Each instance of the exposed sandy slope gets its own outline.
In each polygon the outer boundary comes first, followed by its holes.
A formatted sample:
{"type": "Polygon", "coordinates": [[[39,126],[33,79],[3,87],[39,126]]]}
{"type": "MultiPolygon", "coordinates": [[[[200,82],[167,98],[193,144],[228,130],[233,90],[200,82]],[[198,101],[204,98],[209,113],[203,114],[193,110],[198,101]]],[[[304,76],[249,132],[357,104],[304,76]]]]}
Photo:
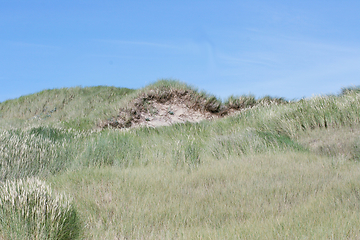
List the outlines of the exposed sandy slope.
{"type": "Polygon", "coordinates": [[[127,107],[119,110],[119,115],[101,123],[100,127],[104,128],[108,127],[121,128],[129,128],[143,126],[153,127],[166,126],[176,123],[195,122],[217,118],[221,116],[221,105],[214,99],[210,99],[190,91],[184,90],[170,90],[166,89],[166,91],[160,92],[150,91],[143,94],[131,101],[127,107]]]}
{"type": "Polygon", "coordinates": [[[163,103],[151,102],[152,109],[149,111],[140,113],[140,118],[133,122],[132,127],[141,126],[155,127],[162,126],[167,126],[176,123],[194,122],[198,122],[206,119],[210,119],[217,118],[217,116],[208,112],[204,112],[199,110],[195,110],[190,108],[184,103],[163,103]]]}
{"type": "Polygon", "coordinates": [[[256,102],[254,98],[248,97],[242,97],[233,100],[234,103],[223,104],[214,97],[204,95],[191,90],[164,88],[160,88],[145,92],[140,94],[129,102],[126,107],[121,108],[118,115],[100,123],[100,128],[105,128],[109,127],[116,128],[129,128],[143,126],[153,127],[166,126],[176,123],[195,122],[219,118],[235,114],[248,108],[258,105],[282,104],[283,100],[279,99],[265,98],[256,102]]]}

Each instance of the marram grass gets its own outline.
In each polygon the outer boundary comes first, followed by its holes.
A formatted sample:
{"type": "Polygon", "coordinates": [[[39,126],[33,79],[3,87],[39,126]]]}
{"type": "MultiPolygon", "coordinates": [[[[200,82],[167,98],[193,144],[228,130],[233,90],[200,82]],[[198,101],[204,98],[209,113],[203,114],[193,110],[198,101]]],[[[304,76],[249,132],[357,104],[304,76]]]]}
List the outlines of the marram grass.
{"type": "Polygon", "coordinates": [[[74,197],[74,203],[86,222],[85,239],[296,239],[359,239],[360,235],[359,226],[360,222],[359,215],[360,169],[358,163],[337,158],[332,159],[312,154],[286,151],[282,153],[266,153],[220,160],[204,163],[190,171],[183,169],[174,169],[164,165],[140,167],[133,167],[125,169],[114,167],[90,168],[75,172],[71,172],[48,179],[54,189],[65,190],[74,197]]]}
{"type": "Polygon", "coordinates": [[[0,185],[0,238],[10,239],[18,240],[31,239],[53,239],[60,240],[75,239],[79,236],[81,227],[76,211],[72,204],[72,199],[64,194],[54,193],[50,187],[44,182],[36,178],[30,178],[23,180],[7,181],[0,185]]]}
{"type": "Polygon", "coordinates": [[[282,100],[265,97],[257,101],[253,96],[231,97],[225,104],[235,108],[247,108],[238,114],[222,119],[197,123],[176,124],[169,127],[129,129],[125,131],[112,129],[101,130],[88,130],[100,119],[116,114],[119,108],[143,93],[151,90],[157,94],[166,94],[161,89],[189,89],[185,85],[175,82],[159,82],[139,91],[124,92],[106,88],[45,91],[33,97],[29,96],[18,100],[1,103],[0,112],[0,142],[1,222],[0,239],[75,239],[79,225],[74,215],[67,215],[74,224],[61,225],[65,220],[53,222],[75,207],[85,228],[81,236],[85,239],[360,239],[359,201],[360,183],[360,93],[352,90],[338,96],[324,96],[287,103],[282,100]],[[52,184],[53,189],[60,192],[65,191],[74,198],[72,204],[68,197],[54,193],[44,182],[29,177],[38,177],[52,184]],[[40,118],[29,119],[35,111],[40,118]],[[39,100],[31,106],[31,99],[39,100]]]}

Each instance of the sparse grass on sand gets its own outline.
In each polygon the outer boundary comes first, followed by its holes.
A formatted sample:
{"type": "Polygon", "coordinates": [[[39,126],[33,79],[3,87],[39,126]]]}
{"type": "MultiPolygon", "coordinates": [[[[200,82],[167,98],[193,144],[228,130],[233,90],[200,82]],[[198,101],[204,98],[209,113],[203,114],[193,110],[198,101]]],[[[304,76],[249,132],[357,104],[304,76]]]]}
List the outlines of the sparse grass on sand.
{"type": "MultiPolygon", "coordinates": [[[[35,122],[15,115],[11,101],[0,104],[1,123],[0,138],[0,181],[16,181],[30,177],[38,177],[50,185],[55,192],[64,192],[73,198],[73,204],[84,227],[80,239],[359,239],[360,173],[360,95],[356,88],[346,89],[338,96],[321,96],[289,103],[282,99],[266,97],[257,101],[251,96],[231,97],[223,106],[230,105],[244,109],[236,115],[216,120],[197,123],[188,123],[156,128],[134,128],[126,130],[110,129],[93,129],[97,120],[89,116],[89,124],[83,124],[81,119],[66,118],[65,122],[47,119],[35,122]],[[18,120],[10,126],[8,121],[18,120]]],[[[118,96],[124,105],[151,90],[166,87],[195,90],[179,83],[163,81],[125,95],[120,90],[109,88],[109,92],[119,92],[118,96]]],[[[95,105],[97,118],[104,116],[108,106],[95,105]]],[[[95,94],[100,91],[103,97],[112,95],[104,88],[85,90],[95,94]]],[[[80,102],[74,101],[70,112],[78,112],[80,102]]],[[[118,113],[114,104],[109,116],[118,113]]],[[[195,93],[210,99],[210,95],[195,93]]],[[[76,94],[73,99],[81,98],[76,94]]]]}

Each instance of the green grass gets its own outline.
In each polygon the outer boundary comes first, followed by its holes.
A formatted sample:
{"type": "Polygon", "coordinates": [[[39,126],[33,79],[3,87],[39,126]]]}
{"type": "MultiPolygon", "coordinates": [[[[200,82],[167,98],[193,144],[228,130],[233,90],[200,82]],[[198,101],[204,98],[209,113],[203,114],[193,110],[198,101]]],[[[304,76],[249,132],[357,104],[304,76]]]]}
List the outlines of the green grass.
{"type": "Polygon", "coordinates": [[[182,96],[187,103],[192,108],[204,111],[209,111],[213,113],[224,114],[230,109],[236,109],[236,110],[259,105],[269,105],[287,103],[284,99],[278,98],[274,98],[267,96],[257,100],[252,96],[229,97],[224,103],[214,96],[203,91],[199,91],[195,88],[175,80],[160,80],[141,89],[135,90],[131,89],[102,86],[94,87],[82,87],[55,89],[44,90],[39,93],[23,96],[17,99],[8,100],[0,103],[0,129],[23,128],[31,128],[45,126],[81,130],[89,130],[103,127],[110,122],[121,119],[127,126],[127,121],[131,121],[135,112],[147,108],[147,103],[152,100],[156,100],[162,102],[168,101],[172,98],[182,96]]]}
{"type": "Polygon", "coordinates": [[[359,225],[360,181],[360,95],[356,88],[347,89],[337,96],[319,96],[290,103],[280,98],[265,97],[258,100],[251,96],[230,97],[224,104],[210,95],[175,81],[160,81],[142,89],[134,91],[103,87],[48,90],[36,95],[1,103],[0,158],[0,181],[15,181],[29,177],[38,177],[50,184],[56,192],[64,192],[73,198],[73,204],[84,226],[83,239],[360,239],[359,225]],[[109,129],[101,130],[95,127],[99,118],[114,116],[120,108],[132,107],[132,101],[144,97],[167,98],[166,93],[192,91],[191,95],[199,103],[215,106],[246,109],[236,115],[216,120],[197,123],[188,123],[156,128],[137,128],[125,130],[109,129]],[[51,99],[56,91],[60,93],[77,92],[69,103],[65,104],[63,110],[59,110],[53,119],[31,120],[27,119],[31,114],[24,110],[24,118],[16,112],[20,109],[26,109],[29,105],[24,99],[34,101],[34,109],[43,104],[41,99],[48,99],[47,106],[55,106],[51,99]],[[79,109],[90,104],[96,108],[83,115],[79,109]],[[89,98],[100,100],[87,105],[89,98]],[[60,121],[60,114],[68,116],[60,121]],[[115,93],[114,97],[109,97],[111,90],[115,93]]]}
{"type": "Polygon", "coordinates": [[[84,87],[68,88],[45,90],[38,93],[20,97],[20,98],[7,101],[0,103],[0,124],[1,128],[18,127],[27,127],[42,126],[45,124],[49,124],[57,126],[82,130],[93,128],[100,120],[108,118],[118,113],[119,106],[118,105],[121,100],[128,95],[133,93],[135,90],[124,88],[120,88],[101,86],[96,87],[84,87]]]}
{"type": "Polygon", "coordinates": [[[0,185],[0,235],[7,239],[57,239],[61,240],[76,239],[79,237],[81,230],[80,224],[76,211],[72,205],[72,200],[67,195],[63,194],[54,193],[50,187],[38,179],[34,178],[30,178],[23,180],[7,181],[0,185]]]}
{"type": "Polygon", "coordinates": [[[336,166],[326,158],[302,153],[288,152],[274,154],[270,153],[218,161],[202,165],[190,172],[184,169],[178,170],[166,166],[129,168],[108,167],[97,169],[92,168],[73,173],[66,173],[51,180],[52,184],[60,190],[67,190],[74,198],[78,209],[87,221],[87,238],[94,239],[195,239],[199,238],[212,239],[274,239],[297,238],[326,239],[356,238],[359,230],[359,170],[353,163],[337,160],[336,166]]]}

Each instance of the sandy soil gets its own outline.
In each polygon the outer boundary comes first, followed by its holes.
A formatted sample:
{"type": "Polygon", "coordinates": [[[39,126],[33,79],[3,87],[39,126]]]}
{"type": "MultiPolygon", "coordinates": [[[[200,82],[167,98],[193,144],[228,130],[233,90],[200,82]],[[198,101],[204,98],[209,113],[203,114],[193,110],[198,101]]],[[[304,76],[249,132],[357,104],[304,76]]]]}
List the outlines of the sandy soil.
{"type": "Polygon", "coordinates": [[[196,122],[208,119],[212,119],[217,118],[217,116],[208,112],[200,112],[202,111],[192,109],[188,107],[183,103],[162,103],[152,102],[150,110],[146,112],[142,112],[139,119],[133,122],[132,127],[141,126],[155,127],[162,126],[167,126],[175,123],[196,122]]]}

